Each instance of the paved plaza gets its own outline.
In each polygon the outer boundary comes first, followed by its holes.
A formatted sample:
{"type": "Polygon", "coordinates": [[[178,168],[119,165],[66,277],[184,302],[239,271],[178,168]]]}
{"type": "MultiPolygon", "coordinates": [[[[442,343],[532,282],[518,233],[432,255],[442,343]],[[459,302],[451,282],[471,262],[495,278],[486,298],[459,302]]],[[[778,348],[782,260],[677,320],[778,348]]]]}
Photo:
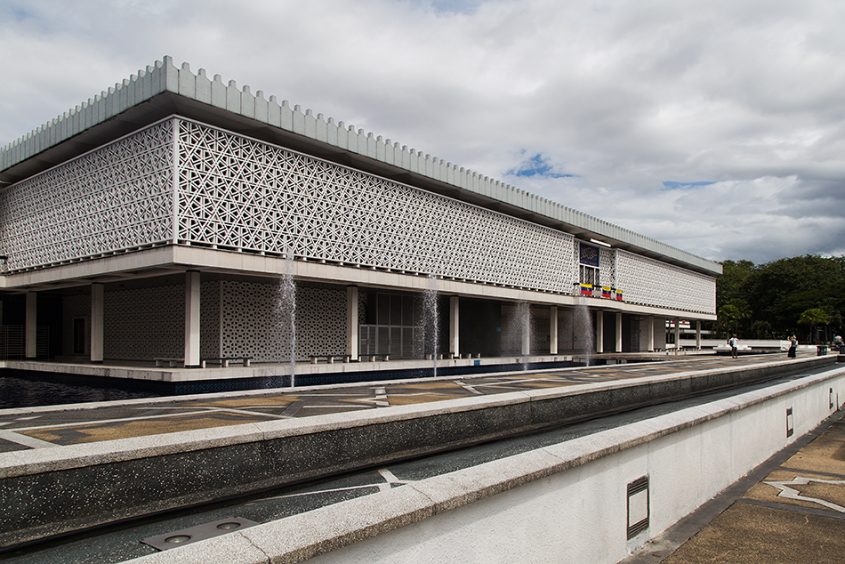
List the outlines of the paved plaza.
{"type": "Polygon", "coordinates": [[[83,404],[0,410],[0,452],[85,443],[252,423],[281,419],[298,418],[439,401],[512,392],[572,386],[582,384],[748,365],[780,359],[780,355],[760,355],[733,359],[726,357],[694,357],[651,363],[634,363],[597,367],[470,376],[347,385],[319,386],[292,390],[288,388],[262,392],[242,392],[83,404]]]}

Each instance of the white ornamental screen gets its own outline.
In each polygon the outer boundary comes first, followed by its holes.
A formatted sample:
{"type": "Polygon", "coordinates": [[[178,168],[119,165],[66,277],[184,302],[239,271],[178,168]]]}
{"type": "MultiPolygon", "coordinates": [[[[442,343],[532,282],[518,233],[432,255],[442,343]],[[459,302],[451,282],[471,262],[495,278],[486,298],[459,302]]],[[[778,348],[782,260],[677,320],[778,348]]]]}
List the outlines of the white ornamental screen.
{"type": "Polygon", "coordinates": [[[687,270],[652,259],[621,250],[616,250],[617,255],[616,268],[616,284],[624,291],[624,300],[628,302],[675,309],[697,313],[715,314],[715,278],[687,270]]]}
{"type": "Polygon", "coordinates": [[[12,186],[0,192],[0,255],[8,256],[8,271],[47,265],[170,240],[172,236],[172,121],[154,125],[12,186]]]}
{"type": "MultiPolygon", "coordinates": [[[[249,356],[258,362],[282,362],[290,359],[290,323],[278,306],[280,288],[278,284],[234,281],[222,281],[222,300],[220,314],[223,356],[249,356]]],[[[312,356],[345,354],[346,324],[346,292],[344,288],[318,287],[298,285],[296,291],[296,359],[305,360],[312,356]]]]}
{"type": "Polygon", "coordinates": [[[288,249],[297,257],[464,279],[548,291],[570,291],[576,271],[573,259],[574,239],[571,235],[319,159],[186,120],[179,120],[179,240],[225,248],[285,254],[288,249]]]}

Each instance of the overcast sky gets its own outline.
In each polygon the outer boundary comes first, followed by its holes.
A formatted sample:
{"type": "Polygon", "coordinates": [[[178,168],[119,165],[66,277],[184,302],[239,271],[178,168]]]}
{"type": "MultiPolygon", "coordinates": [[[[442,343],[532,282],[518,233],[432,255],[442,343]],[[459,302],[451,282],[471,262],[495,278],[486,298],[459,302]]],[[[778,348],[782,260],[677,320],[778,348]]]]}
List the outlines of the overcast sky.
{"type": "Polygon", "coordinates": [[[581,1],[547,0],[480,1],[378,0],[245,1],[175,0],[72,1],[0,0],[0,144],[5,144],[167,54],[213,74],[363,128],[714,260],[746,258],[759,263],[805,253],[841,255],[845,247],[845,2],[837,0],[581,1]]]}

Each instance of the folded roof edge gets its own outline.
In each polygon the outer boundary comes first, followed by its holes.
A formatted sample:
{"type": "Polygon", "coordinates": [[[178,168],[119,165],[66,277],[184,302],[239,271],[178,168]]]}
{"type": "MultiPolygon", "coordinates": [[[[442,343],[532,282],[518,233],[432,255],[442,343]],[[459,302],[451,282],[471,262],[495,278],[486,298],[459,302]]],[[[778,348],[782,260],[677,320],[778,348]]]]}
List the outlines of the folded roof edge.
{"type": "Polygon", "coordinates": [[[486,200],[491,200],[545,219],[567,231],[601,239],[610,244],[652,256],[711,275],[721,274],[722,268],[720,264],[510,185],[366,131],[290,104],[273,96],[266,98],[261,90],[252,93],[249,86],[238,87],[232,79],[225,84],[219,74],[209,79],[204,68],[193,74],[188,63],[176,67],[171,57],[165,56],[153,64],[4,146],[0,150],[0,186],[9,182],[2,174],[27,160],[164,93],[172,94],[303,137],[307,140],[403,170],[414,176],[442,183],[486,200]]]}

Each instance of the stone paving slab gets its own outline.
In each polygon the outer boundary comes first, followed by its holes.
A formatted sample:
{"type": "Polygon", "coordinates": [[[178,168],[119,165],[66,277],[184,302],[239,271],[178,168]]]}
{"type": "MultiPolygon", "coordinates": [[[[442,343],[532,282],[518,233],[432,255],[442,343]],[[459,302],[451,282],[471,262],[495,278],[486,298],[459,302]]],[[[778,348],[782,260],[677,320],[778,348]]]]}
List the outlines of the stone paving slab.
{"type": "Polygon", "coordinates": [[[664,560],[668,564],[716,562],[786,562],[845,563],[845,418],[841,411],[838,420],[833,423],[817,438],[775,468],[664,560]]]}
{"type": "Polygon", "coordinates": [[[634,363],[598,367],[524,372],[418,380],[322,386],[304,388],[241,392],[80,404],[0,410],[0,452],[80,444],[101,441],[213,428],[238,424],[327,415],[396,406],[408,406],[448,400],[532,390],[552,389],[584,384],[760,364],[782,359],[781,355],[756,355],[732,359],[728,357],[702,356],[652,363],[634,363]]]}

